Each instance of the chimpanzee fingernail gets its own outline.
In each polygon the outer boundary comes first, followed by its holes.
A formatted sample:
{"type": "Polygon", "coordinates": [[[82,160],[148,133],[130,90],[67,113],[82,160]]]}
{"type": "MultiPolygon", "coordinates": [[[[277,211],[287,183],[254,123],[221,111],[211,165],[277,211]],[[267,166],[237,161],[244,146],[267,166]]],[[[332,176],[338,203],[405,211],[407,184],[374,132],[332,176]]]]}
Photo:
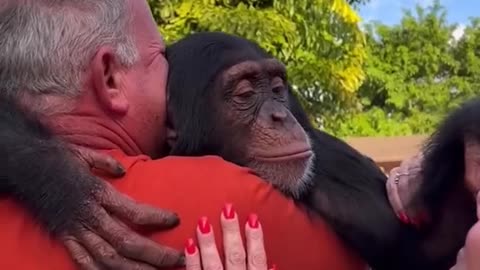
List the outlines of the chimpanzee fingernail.
{"type": "Polygon", "coordinates": [[[195,243],[193,239],[191,238],[189,238],[186,243],[185,248],[185,249],[187,253],[187,254],[192,255],[195,253],[196,249],[195,243]]]}
{"type": "Polygon", "coordinates": [[[211,230],[211,226],[209,222],[207,217],[202,217],[199,221],[198,225],[200,230],[202,234],[208,234],[211,230]]]}
{"type": "Polygon", "coordinates": [[[118,165],[117,165],[115,170],[117,175],[123,176],[126,172],[124,168],[122,166],[118,165]]]}
{"type": "Polygon", "coordinates": [[[258,216],[257,215],[252,213],[252,214],[249,215],[248,222],[249,226],[254,229],[258,228],[259,226],[258,216]]]}
{"type": "Polygon", "coordinates": [[[223,211],[223,217],[224,215],[225,219],[233,219],[235,216],[235,212],[231,203],[226,203],[224,207],[222,213],[223,211]]]}

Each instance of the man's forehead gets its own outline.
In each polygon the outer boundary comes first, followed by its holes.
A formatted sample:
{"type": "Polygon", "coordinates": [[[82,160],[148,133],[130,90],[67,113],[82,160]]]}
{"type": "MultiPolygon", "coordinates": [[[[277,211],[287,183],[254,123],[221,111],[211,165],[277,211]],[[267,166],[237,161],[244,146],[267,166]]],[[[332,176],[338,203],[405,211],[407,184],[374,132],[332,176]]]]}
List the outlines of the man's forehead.
{"type": "Polygon", "coordinates": [[[131,18],[131,25],[133,33],[137,38],[140,43],[147,42],[149,46],[159,47],[160,46],[165,47],[163,38],[160,34],[148,4],[147,1],[141,0],[126,0],[130,14],[131,18]]]}

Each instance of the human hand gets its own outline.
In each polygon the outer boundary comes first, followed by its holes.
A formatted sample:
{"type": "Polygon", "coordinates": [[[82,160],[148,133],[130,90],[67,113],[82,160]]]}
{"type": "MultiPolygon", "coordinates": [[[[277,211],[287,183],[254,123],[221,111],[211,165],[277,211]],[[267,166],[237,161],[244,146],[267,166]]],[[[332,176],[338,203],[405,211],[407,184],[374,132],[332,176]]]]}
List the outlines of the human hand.
{"type": "Polygon", "coordinates": [[[477,195],[477,216],[479,220],[470,230],[467,235],[465,247],[460,250],[457,257],[456,265],[449,270],[476,270],[480,269],[480,192],[477,195]]]}
{"type": "Polygon", "coordinates": [[[465,143],[465,149],[464,153],[465,163],[465,183],[467,187],[472,194],[475,194],[480,191],[480,144],[474,140],[467,139],[465,143]]]}
{"type": "MultiPolygon", "coordinates": [[[[238,218],[231,204],[227,204],[224,208],[220,217],[223,236],[224,253],[226,258],[225,266],[221,261],[215,241],[213,229],[211,225],[206,217],[201,218],[197,227],[196,232],[199,248],[195,244],[193,239],[188,239],[185,250],[186,258],[186,270],[198,270],[207,269],[224,270],[222,269],[231,270],[267,270],[267,261],[263,239],[263,233],[261,225],[256,215],[251,214],[245,226],[246,243],[247,247],[246,252],[243,243],[238,218]]],[[[270,270],[277,269],[274,265],[270,270]]]]}
{"type": "Polygon", "coordinates": [[[410,159],[404,160],[399,167],[393,168],[390,172],[386,185],[387,192],[390,203],[395,212],[401,221],[406,224],[413,224],[418,226],[422,223],[426,221],[426,215],[422,210],[421,206],[413,204],[413,200],[418,191],[423,180],[421,174],[421,166],[423,159],[423,155],[420,153],[410,159]]]}
{"type": "MultiPolygon", "coordinates": [[[[101,269],[120,269],[152,270],[161,267],[184,266],[184,254],[170,248],[161,246],[149,239],[139,235],[129,228],[122,220],[131,224],[143,226],[156,226],[160,228],[170,228],[175,226],[180,222],[177,215],[168,211],[157,209],[147,205],[137,203],[127,196],[117,191],[107,183],[102,180],[90,175],[83,175],[82,181],[90,182],[87,185],[94,185],[90,197],[85,199],[80,215],[61,233],[61,238],[77,265],[82,269],[88,270],[101,269]]],[[[117,176],[124,174],[123,167],[115,160],[109,156],[86,148],[74,147],[73,150],[77,158],[87,164],[91,168],[97,168],[117,176]]]]}

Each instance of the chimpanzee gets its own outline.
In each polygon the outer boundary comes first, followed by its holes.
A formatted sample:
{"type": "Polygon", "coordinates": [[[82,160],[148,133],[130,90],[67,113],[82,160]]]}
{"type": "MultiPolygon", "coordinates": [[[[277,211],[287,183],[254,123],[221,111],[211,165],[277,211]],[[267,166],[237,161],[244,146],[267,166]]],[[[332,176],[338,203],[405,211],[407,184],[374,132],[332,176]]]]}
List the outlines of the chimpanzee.
{"type": "Polygon", "coordinates": [[[413,201],[414,207],[424,208],[425,213],[428,213],[428,222],[423,229],[426,233],[423,235],[425,255],[429,258],[440,258],[432,269],[444,269],[440,265],[454,265],[456,258],[455,254],[464,244],[466,234],[477,220],[475,206],[475,194],[478,190],[478,186],[472,185],[473,180],[480,185],[480,179],[466,179],[466,171],[470,170],[469,166],[476,166],[480,165],[480,159],[470,163],[466,163],[466,149],[470,148],[469,143],[480,143],[480,99],[476,98],[465,103],[447,117],[425,144],[423,151],[424,155],[421,174],[423,181],[417,194],[413,201]]]}
{"type": "MultiPolygon", "coordinates": [[[[168,47],[167,53],[170,69],[168,88],[168,142],[172,155],[196,156],[213,154],[218,155],[231,162],[248,167],[308,208],[314,214],[322,215],[343,239],[363,257],[375,269],[449,269],[444,265],[439,268],[431,268],[423,253],[421,233],[399,222],[389,204],[385,188],[386,177],[371,159],[364,156],[342,141],[326,133],[314,128],[288,84],[284,66],[254,43],[239,37],[221,33],[196,33],[168,47]]],[[[10,185],[0,184],[0,190],[6,192],[29,190],[22,195],[27,205],[34,209],[37,197],[49,193],[52,185],[34,185],[41,191],[39,196],[28,187],[32,177],[41,174],[43,180],[50,178],[69,187],[74,187],[72,175],[85,175],[85,171],[67,166],[67,172],[57,172],[47,169],[56,167],[58,162],[71,159],[56,148],[55,142],[62,144],[53,138],[34,120],[29,120],[13,106],[5,109],[0,105],[0,156],[27,160],[28,155],[35,155],[38,165],[23,174],[21,166],[2,162],[0,172],[8,172],[4,177],[10,185]],[[22,144],[28,145],[27,151],[10,146],[22,144]],[[41,144],[42,138],[49,143],[41,144]]],[[[79,200],[65,196],[60,199],[65,201],[64,208],[79,200]]],[[[43,216],[38,219],[53,227],[43,216]]]]}

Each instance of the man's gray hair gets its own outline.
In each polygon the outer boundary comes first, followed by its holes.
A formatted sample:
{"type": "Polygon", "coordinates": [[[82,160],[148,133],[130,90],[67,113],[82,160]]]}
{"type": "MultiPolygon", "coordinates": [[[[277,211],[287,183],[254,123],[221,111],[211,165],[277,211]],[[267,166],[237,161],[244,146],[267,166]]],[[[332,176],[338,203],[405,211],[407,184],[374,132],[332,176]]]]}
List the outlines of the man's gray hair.
{"type": "Polygon", "coordinates": [[[127,67],[133,64],[138,57],[129,22],[131,16],[128,11],[126,0],[8,0],[0,12],[0,95],[16,95],[20,91],[31,94],[55,94],[70,97],[75,97],[80,93],[82,85],[81,75],[97,51],[100,46],[111,46],[116,52],[117,60],[123,65],[127,67]]]}

